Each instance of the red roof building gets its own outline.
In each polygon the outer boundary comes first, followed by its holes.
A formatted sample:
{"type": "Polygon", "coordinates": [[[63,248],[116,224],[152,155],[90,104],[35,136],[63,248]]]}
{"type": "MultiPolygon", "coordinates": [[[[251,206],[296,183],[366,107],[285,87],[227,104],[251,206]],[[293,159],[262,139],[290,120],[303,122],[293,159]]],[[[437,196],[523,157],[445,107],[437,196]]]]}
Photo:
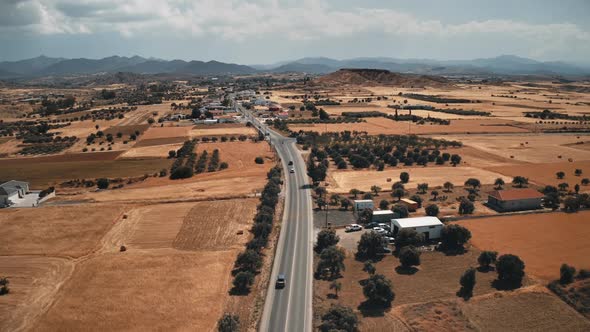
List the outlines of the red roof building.
{"type": "Polygon", "coordinates": [[[541,208],[542,200],[544,196],[542,193],[530,188],[521,188],[517,189],[497,190],[488,193],[488,205],[500,211],[515,211],[532,210],[541,208]]]}

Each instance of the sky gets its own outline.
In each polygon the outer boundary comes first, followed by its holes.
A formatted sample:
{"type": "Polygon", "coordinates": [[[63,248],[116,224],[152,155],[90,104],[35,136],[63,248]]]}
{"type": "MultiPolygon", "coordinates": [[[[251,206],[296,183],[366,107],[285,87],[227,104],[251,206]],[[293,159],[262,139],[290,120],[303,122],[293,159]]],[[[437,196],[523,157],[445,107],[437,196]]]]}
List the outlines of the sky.
{"type": "Polygon", "coordinates": [[[546,61],[565,61],[580,64],[590,64],[590,0],[445,0],[249,0],[0,0],[0,60],[17,60],[41,55],[70,58],[100,58],[115,55],[152,57],[165,59],[214,60],[244,64],[267,64],[306,57],[324,56],[339,59],[367,57],[420,58],[447,60],[482,58],[508,54],[546,61]]]}

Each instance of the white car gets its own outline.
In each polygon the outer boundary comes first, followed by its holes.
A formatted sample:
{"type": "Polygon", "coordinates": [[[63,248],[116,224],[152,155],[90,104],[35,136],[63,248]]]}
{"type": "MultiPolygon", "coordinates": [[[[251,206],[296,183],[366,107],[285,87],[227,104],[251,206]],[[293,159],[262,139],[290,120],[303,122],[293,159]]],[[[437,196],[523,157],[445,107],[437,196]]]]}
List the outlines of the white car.
{"type": "Polygon", "coordinates": [[[291,167],[289,172],[291,173],[295,173],[294,169],[295,168],[291,167]]]}
{"type": "Polygon", "coordinates": [[[386,232],[387,231],[380,227],[374,227],[373,230],[374,231],[380,234],[385,234],[386,232]]]}
{"type": "Polygon", "coordinates": [[[347,226],[346,225],[345,231],[348,232],[353,232],[362,230],[362,226],[361,226],[357,224],[351,224],[347,226]]]}

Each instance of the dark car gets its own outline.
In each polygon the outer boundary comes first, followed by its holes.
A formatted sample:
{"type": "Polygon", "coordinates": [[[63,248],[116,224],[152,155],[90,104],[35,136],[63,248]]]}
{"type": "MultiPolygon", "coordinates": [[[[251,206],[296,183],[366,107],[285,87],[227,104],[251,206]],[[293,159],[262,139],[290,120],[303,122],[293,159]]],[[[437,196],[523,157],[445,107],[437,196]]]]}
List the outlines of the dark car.
{"type": "Polygon", "coordinates": [[[285,287],[286,283],[285,275],[281,274],[279,274],[276,281],[275,286],[276,289],[281,289],[285,287]]]}
{"type": "Polygon", "coordinates": [[[378,223],[374,222],[371,222],[364,225],[365,230],[366,229],[373,229],[374,227],[378,227],[378,223]]]}
{"type": "Polygon", "coordinates": [[[288,164],[289,166],[293,165],[293,161],[289,161],[288,164]]]}

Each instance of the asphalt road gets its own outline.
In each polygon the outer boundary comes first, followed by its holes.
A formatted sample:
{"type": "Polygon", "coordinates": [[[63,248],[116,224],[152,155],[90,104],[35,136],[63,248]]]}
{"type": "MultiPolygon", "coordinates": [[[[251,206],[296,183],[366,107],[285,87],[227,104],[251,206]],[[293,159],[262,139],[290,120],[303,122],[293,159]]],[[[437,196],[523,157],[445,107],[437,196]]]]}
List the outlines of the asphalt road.
{"type": "MultiPolygon", "coordinates": [[[[260,331],[280,332],[285,331],[312,331],[312,325],[313,239],[313,227],[312,204],[305,162],[295,145],[295,140],[291,138],[286,138],[269,129],[250,116],[249,120],[256,126],[269,133],[270,142],[275,148],[282,163],[286,179],[284,215],[269,286],[260,327],[260,331]],[[275,289],[275,282],[278,274],[284,274],[286,278],[286,286],[282,289],[275,289]],[[288,161],[293,161],[294,173],[289,173],[288,161]]],[[[242,110],[245,114],[249,114],[246,110],[242,110]]]]}

